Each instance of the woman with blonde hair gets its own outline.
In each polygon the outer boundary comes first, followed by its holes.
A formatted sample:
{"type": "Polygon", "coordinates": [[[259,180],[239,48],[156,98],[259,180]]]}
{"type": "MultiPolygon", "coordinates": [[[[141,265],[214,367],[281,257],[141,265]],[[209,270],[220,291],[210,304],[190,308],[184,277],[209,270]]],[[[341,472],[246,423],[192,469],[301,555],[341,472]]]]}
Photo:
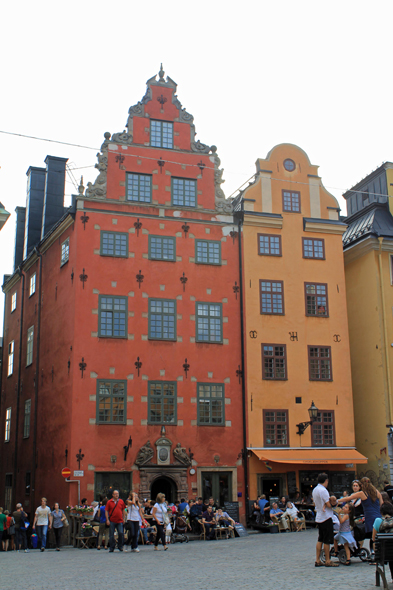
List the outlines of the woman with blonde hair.
{"type": "Polygon", "coordinates": [[[361,499],[365,520],[365,538],[370,539],[370,551],[373,551],[372,531],[374,522],[376,518],[380,518],[380,508],[383,502],[381,494],[372,484],[369,478],[365,477],[360,479],[361,488],[362,489],[345,498],[338,499],[338,504],[355,500],[359,498],[361,499]]]}
{"type": "Polygon", "coordinates": [[[167,509],[165,501],[165,496],[163,493],[159,493],[156,499],[156,503],[153,508],[152,514],[157,526],[157,533],[155,541],[155,545],[154,549],[159,551],[158,544],[160,538],[165,550],[169,549],[165,541],[165,534],[166,522],[169,518],[167,513],[167,509]]]}

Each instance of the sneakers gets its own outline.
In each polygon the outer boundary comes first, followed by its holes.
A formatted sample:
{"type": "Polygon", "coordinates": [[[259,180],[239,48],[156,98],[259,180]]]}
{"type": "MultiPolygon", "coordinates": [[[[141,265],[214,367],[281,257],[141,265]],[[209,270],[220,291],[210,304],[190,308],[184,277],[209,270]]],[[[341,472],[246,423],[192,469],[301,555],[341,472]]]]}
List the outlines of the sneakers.
{"type": "Polygon", "coordinates": [[[24,551],[25,553],[29,553],[29,549],[25,549],[24,551]]]}
{"type": "Polygon", "coordinates": [[[132,549],[132,553],[133,552],[139,553],[141,551],[138,549],[132,549]]]}
{"type": "Polygon", "coordinates": [[[45,548],[43,547],[41,547],[41,552],[44,552],[45,550],[45,548]]]}
{"type": "Polygon", "coordinates": [[[124,552],[127,552],[127,547],[124,547],[124,552]]]}

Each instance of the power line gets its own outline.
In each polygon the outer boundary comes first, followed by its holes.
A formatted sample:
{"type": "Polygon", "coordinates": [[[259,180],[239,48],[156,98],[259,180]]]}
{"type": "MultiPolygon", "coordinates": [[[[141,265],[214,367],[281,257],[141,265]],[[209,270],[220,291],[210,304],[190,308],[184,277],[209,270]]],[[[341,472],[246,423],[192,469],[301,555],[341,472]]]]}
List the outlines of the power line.
{"type": "Polygon", "coordinates": [[[89,146],[85,146],[77,144],[55,140],[44,138],[32,136],[16,133],[5,131],[0,130],[0,133],[14,136],[27,138],[36,140],[41,141],[43,141],[65,145],[76,147],[84,149],[95,150],[100,149],[98,148],[94,148],[89,146]]]}

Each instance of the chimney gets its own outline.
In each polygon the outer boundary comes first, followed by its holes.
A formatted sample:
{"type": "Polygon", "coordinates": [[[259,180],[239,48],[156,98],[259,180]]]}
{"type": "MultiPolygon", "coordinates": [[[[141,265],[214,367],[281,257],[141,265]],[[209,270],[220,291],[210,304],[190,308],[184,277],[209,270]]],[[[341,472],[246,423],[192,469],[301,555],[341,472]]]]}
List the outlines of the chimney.
{"type": "Polygon", "coordinates": [[[65,183],[66,163],[69,158],[61,158],[48,155],[45,160],[46,166],[46,175],[44,201],[42,212],[42,220],[41,239],[45,236],[64,214],[64,197],[65,183]]]}
{"type": "Polygon", "coordinates": [[[26,207],[21,207],[17,206],[15,210],[16,214],[16,227],[15,238],[14,261],[14,271],[22,263],[23,259],[24,235],[25,229],[26,207]]]}
{"type": "Polygon", "coordinates": [[[30,167],[26,173],[28,178],[27,189],[27,194],[25,216],[25,226],[23,252],[23,261],[34,247],[38,244],[41,238],[42,207],[43,207],[45,184],[45,175],[46,171],[44,168],[30,167]]]}

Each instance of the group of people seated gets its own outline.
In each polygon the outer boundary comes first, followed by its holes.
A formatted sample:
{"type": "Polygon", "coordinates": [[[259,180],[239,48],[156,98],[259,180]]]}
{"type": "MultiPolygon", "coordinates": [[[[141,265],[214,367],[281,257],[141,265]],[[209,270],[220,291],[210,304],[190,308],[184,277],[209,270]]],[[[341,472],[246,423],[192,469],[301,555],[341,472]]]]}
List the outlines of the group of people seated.
{"type": "Polygon", "coordinates": [[[200,534],[204,528],[206,540],[211,540],[216,538],[216,528],[227,528],[227,538],[230,534],[230,531],[234,529],[235,522],[232,518],[226,511],[215,504],[213,496],[203,502],[203,498],[199,497],[196,501],[192,500],[186,501],[183,497],[180,502],[176,502],[172,508],[173,513],[186,517],[192,531],[196,534],[200,534]]]}
{"type": "Polygon", "coordinates": [[[260,495],[254,503],[254,515],[258,524],[280,524],[284,530],[289,532],[291,529],[291,521],[294,525],[294,529],[297,533],[303,528],[304,518],[302,514],[299,511],[294,502],[290,501],[284,495],[279,502],[273,502],[270,504],[265,495],[260,495]]]}

